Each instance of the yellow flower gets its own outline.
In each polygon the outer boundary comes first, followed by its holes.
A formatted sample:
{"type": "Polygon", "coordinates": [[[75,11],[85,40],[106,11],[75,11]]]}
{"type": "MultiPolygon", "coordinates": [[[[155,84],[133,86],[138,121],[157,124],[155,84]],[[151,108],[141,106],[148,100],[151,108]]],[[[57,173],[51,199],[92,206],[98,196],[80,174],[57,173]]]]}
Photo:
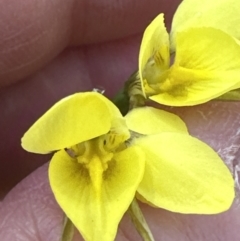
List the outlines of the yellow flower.
{"type": "MultiPolygon", "coordinates": [[[[202,24],[189,27],[191,19],[185,17],[185,13],[190,9],[186,7],[182,14],[177,12],[174,23],[171,41],[169,41],[169,36],[164,25],[164,19],[163,14],[158,15],[145,30],[140,49],[139,58],[139,74],[144,95],[152,100],[162,104],[174,106],[190,106],[206,102],[227,92],[234,89],[240,88],[240,46],[238,41],[227,33],[219,29],[215,28],[219,21],[213,22],[216,16],[211,16],[212,23],[206,28],[208,19],[204,19],[206,25],[202,24]],[[170,56],[170,46],[176,51],[175,56],[170,56]],[[181,23],[183,16],[187,19],[185,25],[181,23]],[[178,27],[183,31],[177,31],[178,27]]],[[[189,0],[182,3],[185,7],[191,1],[189,0]]],[[[232,33],[236,27],[235,26],[228,30],[232,33]]],[[[225,16],[228,16],[228,12],[224,7],[225,16]]],[[[234,36],[239,36],[239,30],[237,30],[234,36]]],[[[201,1],[196,1],[198,7],[201,1]]],[[[195,23],[200,19],[195,17],[195,23]]],[[[223,18],[226,23],[230,20],[223,18]]],[[[193,0],[191,6],[196,3],[193,0]]],[[[206,8],[210,7],[206,2],[206,8]]],[[[240,19],[239,13],[237,19],[240,19]]],[[[211,9],[215,6],[211,5],[211,9]]],[[[231,6],[231,9],[235,7],[231,6]]]]}
{"type": "Polygon", "coordinates": [[[231,174],[220,158],[210,147],[188,134],[184,123],[178,116],[150,107],[145,107],[132,110],[126,117],[122,116],[117,108],[110,101],[100,94],[92,92],[74,94],[61,100],[48,111],[26,132],[22,139],[22,147],[30,152],[41,153],[47,153],[53,151],[57,151],[50,162],[49,173],[50,184],[57,201],[65,213],[81,233],[84,239],[88,241],[96,241],[100,240],[109,241],[114,240],[118,225],[123,215],[128,208],[137,192],[139,198],[155,206],[164,208],[175,212],[208,214],[221,212],[229,208],[234,198],[234,184],[231,174]]]}

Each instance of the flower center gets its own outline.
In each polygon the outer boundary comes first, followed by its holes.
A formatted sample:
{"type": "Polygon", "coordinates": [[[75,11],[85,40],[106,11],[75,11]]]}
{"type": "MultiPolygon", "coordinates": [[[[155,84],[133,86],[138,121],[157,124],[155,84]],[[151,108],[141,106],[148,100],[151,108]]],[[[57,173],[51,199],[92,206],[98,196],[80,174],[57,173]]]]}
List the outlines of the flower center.
{"type": "Polygon", "coordinates": [[[151,87],[151,85],[159,84],[159,82],[163,82],[166,78],[168,73],[168,68],[165,68],[167,67],[161,65],[161,58],[159,56],[161,56],[156,54],[151,58],[150,58],[145,66],[143,73],[143,79],[146,79],[148,83],[151,87]]]}
{"type": "Polygon", "coordinates": [[[115,163],[114,157],[114,153],[122,150],[126,148],[125,139],[126,141],[126,135],[123,133],[116,133],[113,129],[106,134],[98,137],[78,144],[74,146],[67,150],[68,154],[77,160],[78,163],[86,170],[87,174],[86,178],[90,178],[92,184],[97,193],[100,193],[102,181],[106,175],[104,175],[108,168],[112,169],[111,163],[115,163]]]}
{"type": "Polygon", "coordinates": [[[161,54],[161,51],[156,51],[146,64],[143,71],[143,83],[146,95],[149,96],[154,95],[159,93],[159,85],[162,85],[167,78],[169,73],[169,60],[165,60],[161,54]]]}

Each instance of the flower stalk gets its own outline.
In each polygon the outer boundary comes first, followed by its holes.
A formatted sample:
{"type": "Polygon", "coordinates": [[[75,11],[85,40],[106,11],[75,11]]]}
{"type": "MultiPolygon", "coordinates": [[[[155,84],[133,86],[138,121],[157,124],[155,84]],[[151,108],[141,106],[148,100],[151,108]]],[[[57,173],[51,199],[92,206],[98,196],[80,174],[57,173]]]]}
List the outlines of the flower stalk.
{"type": "Polygon", "coordinates": [[[64,214],[64,218],[63,229],[61,237],[61,241],[71,241],[73,240],[74,232],[74,226],[70,219],[65,215],[64,214]]]}
{"type": "Polygon", "coordinates": [[[132,221],[134,224],[138,232],[144,241],[153,241],[155,240],[148,225],[140,208],[136,199],[137,198],[134,198],[128,210],[129,215],[130,214],[132,221]]]}

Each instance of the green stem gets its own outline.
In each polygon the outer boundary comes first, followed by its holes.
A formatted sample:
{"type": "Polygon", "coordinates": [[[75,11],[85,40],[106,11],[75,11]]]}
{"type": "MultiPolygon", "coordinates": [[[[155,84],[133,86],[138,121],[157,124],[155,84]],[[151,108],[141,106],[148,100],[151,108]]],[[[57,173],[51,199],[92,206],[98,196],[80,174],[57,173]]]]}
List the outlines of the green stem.
{"type": "Polygon", "coordinates": [[[240,101],[240,88],[238,89],[236,89],[228,92],[216,98],[215,100],[226,101],[240,101]]]}
{"type": "Polygon", "coordinates": [[[65,215],[64,221],[62,234],[61,239],[61,241],[72,241],[74,233],[74,226],[70,219],[66,216],[65,215]]]}
{"type": "Polygon", "coordinates": [[[125,83],[123,89],[119,91],[115,97],[114,96],[113,102],[119,109],[123,115],[123,116],[127,114],[128,112],[134,108],[145,106],[146,100],[143,93],[142,89],[141,80],[140,80],[138,71],[135,71],[128,79],[125,83]]]}
{"type": "Polygon", "coordinates": [[[122,114],[123,116],[127,114],[129,110],[129,98],[125,90],[123,89],[119,91],[113,99],[112,102],[113,100],[113,102],[118,108],[122,114]]]}
{"type": "Polygon", "coordinates": [[[130,206],[128,211],[134,224],[136,228],[143,240],[144,241],[154,241],[153,235],[152,234],[145,219],[136,199],[137,198],[134,198],[130,206]]]}

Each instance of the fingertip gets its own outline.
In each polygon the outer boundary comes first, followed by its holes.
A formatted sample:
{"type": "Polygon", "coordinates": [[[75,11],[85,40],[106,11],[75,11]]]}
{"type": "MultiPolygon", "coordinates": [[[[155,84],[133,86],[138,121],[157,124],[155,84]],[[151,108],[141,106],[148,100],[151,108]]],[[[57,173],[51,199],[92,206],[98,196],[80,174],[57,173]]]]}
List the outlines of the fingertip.
{"type": "Polygon", "coordinates": [[[10,5],[8,1],[2,1],[0,11],[0,37],[0,57],[1,61],[0,68],[0,86],[6,85],[18,80],[34,72],[40,68],[65,48],[69,41],[71,33],[71,3],[74,0],[67,1],[68,5],[62,0],[57,0],[49,2],[41,1],[34,1],[28,0],[24,1],[12,0],[10,5]]]}
{"type": "Polygon", "coordinates": [[[157,15],[162,12],[165,13],[165,20],[168,27],[170,27],[172,17],[178,5],[182,1],[178,0],[170,0],[166,1],[162,0],[152,0],[148,1],[142,0],[132,0],[110,1],[106,0],[98,1],[94,0],[88,1],[90,0],[84,1],[76,1],[73,11],[72,37],[69,44],[76,45],[102,42],[119,39],[141,33],[144,29],[153,19],[157,15]]]}
{"type": "Polygon", "coordinates": [[[0,86],[8,85],[21,79],[37,71],[55,57],[68,45],[83,45],[119,39],[142,32],[148,23],[160,12],[166,12],[166,22],[170,23],[173,14],[180,0],[159,1],[157,0],[144,1],[130,0],[113,1],[103,0],[99,1],[95,0],[71,0],[67,1],[61,0],[44,1],[18,0],[12,0],[10,5],[8,0],[4,0],[1,4],[0,13],[0,57],[1,61],[0,66],[0,86]]]}
{"type": "Polygon", "coordinates": [[[11,241],[20,240],[31,241],[36,239],[45,241],[58,240],[60,236],[63,217],[62,212],[55,201],[49,186],[47,175],[48,163],[38,169],[26,178],[14,188],[9,193],[2,202],[0,213],[1,218],[0,223],[0,234],[1,240],[11,241]]]}

